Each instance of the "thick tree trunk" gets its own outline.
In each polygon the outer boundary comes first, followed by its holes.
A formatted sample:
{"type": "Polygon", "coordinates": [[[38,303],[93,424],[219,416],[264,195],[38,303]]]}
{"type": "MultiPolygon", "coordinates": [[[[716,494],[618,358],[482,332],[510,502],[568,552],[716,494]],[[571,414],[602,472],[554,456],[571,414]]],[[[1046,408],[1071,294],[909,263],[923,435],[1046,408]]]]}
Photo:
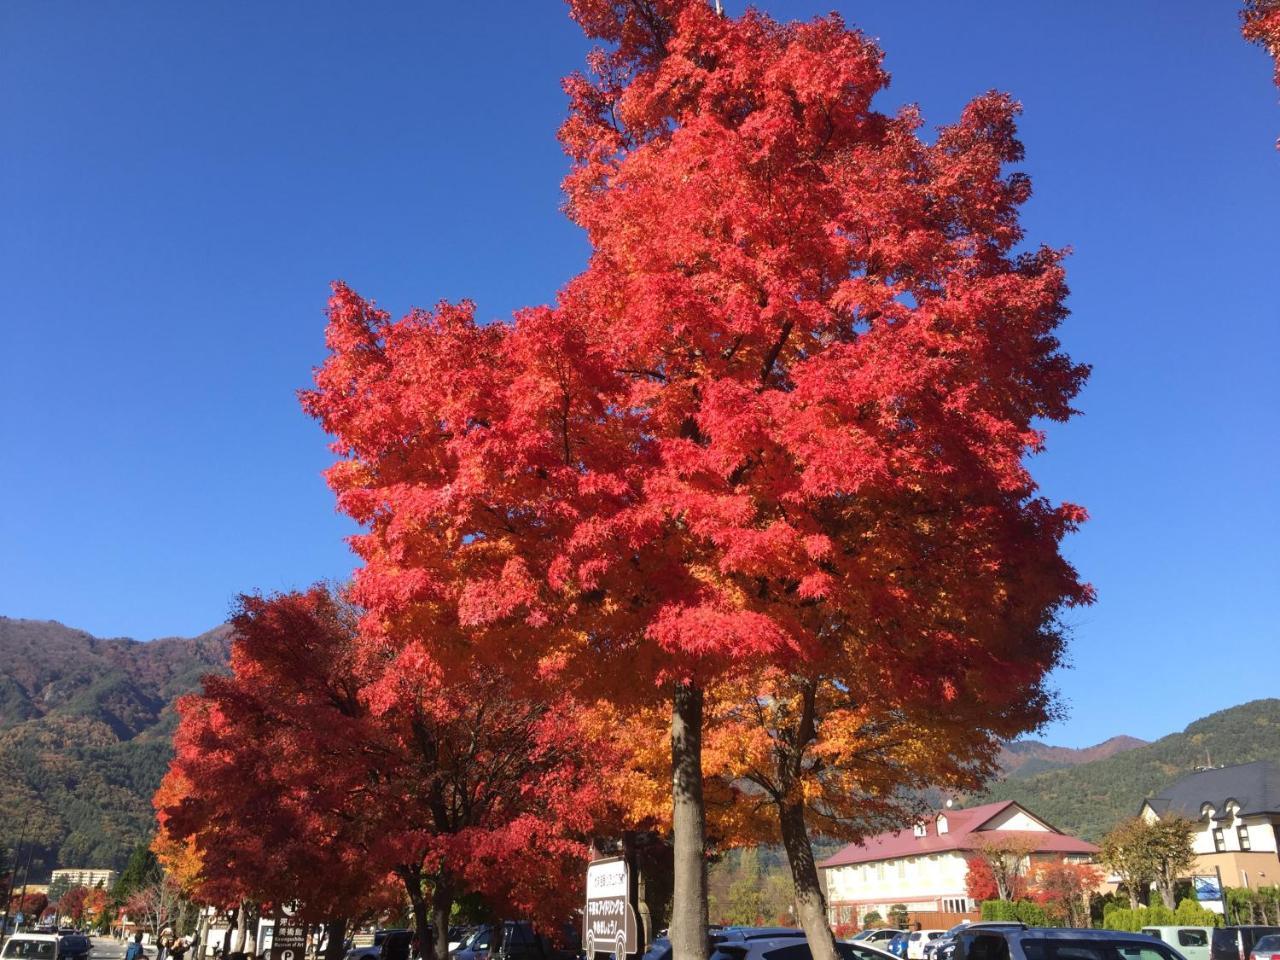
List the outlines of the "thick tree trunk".
{"type": "Polygon", "coordinates": [[[244,953],[248,921],[246,904],[242,902],[237,909],[235,932],[231,943],[230,952],[240,954],[244,953]]]}
{"type": "Polygon", "coordinates": [[[705,858],[705,818],[701,758],[703,691],[694,684],[677,684],[674,691],[671,733],[674,860],[674,884],[670,936],[674,960],[706,960],[708,945],[708,912],[705,858]]]}
{"type": "MultiPolygon", "coordinates": [[[[410,882],[406,880],[406,887],[409,893],[414,919],[415,935],[418,948],[424,957],[431,944],[430,927],[430,908],[423,893],[420,879],[416,882],[410,882]]],[[[413,957],[413,950],[408,953],[413,957]]]]}
{"type": "Polygon", "coordinates": [[[448,960],[449,952],[449,923],[454,900],[452,880],[446,871],[442,871],[436,878],[433,888],[431,902],[432,920],[434,927],[434,944],[433,948],[435,960],[448,960]]]}
{"type": "Polygon", "coordinates": [[[324,960],[341,960],[345,953],[345,934],[348,922],[346,918],[336,918],[328,921],[324,927],[326,940],[323,956],[324,960]]]}
{"type": "Polygon", "coordinates": [[[811,844],[807,832],[802,801],[788,801],[783,802],[779,812],[781,833],[793,879],[799,923],[804,932],[814,960],[837,960],[834,937],[826,916],[826,905],[820,884],[811,844]]]}

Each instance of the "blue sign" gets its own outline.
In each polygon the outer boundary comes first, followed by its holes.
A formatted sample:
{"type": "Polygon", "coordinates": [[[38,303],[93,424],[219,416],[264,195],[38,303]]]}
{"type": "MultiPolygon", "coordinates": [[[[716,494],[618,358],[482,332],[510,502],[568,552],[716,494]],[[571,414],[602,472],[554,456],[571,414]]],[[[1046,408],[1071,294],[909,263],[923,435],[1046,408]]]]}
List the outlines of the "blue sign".
{"type": "Polygon", "coordinates": [[[1222,901],[1222,892],[1217,875],[1195,875],[1192,880],[1197,901],[1222,901]]]}

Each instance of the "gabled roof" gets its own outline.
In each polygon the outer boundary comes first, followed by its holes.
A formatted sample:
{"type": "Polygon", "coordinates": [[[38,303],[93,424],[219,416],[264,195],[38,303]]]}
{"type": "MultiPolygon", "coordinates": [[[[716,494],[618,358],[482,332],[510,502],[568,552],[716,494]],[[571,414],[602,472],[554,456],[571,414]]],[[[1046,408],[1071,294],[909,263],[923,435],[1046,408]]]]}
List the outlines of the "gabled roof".
{"type": "Polygon", "coordinates": [[[1201,810],[1206,803],[1213,807],[1216,819],[1225,819],[1227,802],[1236,801],[1241,815],[1280,812],[1280,767],[1267,761],[1256,762],[1200,771],[1180,779],[1146,802],[1159,815],[1171,810],[1197,820],[1202,816],[1201,810]]]}
{"type": "Polygon", "coordinates": [[[916,837],[913,828],[884,833],[847,846],[818,865],[824,868],[955,851],[973,850],[976,846],[975,833],[982,833],[981,828],[1009,809],[1016,808],[1049,828],[1045,831],[990,831],[991,836],[1026,838],[1034,843],[1034,853],[1095,854],[1099,848],[1090,843],[1060,832],[1013,801],[1004,801],[967,808],[956,808],[936,811],[924,819],[927,829],[926,836],[916,837]],[[938,815],[946,815],[949,830],[940,836],[935,828],[938,815]]]}

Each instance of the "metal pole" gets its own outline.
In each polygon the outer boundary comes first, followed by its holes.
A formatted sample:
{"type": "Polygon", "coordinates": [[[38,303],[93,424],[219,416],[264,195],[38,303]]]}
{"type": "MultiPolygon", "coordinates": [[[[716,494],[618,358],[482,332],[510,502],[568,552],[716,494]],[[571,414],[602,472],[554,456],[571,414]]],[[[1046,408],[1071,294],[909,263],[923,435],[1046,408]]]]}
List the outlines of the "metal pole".
{"type": "Polygon", "coordinates": [[[0,916],[0,936],[6,931],[10,914],[9,906],[13,893],[13,883],[17,878],[22,845],[25,841],[27,829],[30,822],[30,813],[24,819],[17,845],[15,845],[13,855],[13,862],[10,872],[10,881],[6,888],[3,912],[0,916]]]}

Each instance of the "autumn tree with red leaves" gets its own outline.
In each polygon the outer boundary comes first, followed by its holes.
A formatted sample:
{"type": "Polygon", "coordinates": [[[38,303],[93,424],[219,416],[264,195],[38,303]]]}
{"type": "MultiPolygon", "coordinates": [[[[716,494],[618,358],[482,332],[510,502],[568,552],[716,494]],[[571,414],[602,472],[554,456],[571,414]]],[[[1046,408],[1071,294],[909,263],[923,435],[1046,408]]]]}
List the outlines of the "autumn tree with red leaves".
{"type": "Polygon", "coordinates": [[[61,918],[68,919],[77,924],[84,918],[87,899],[90,892],[88,886],[78,885],[66,889],[59,898],[55,906],[61,918]]]}
{"type": "Polygon", "coordinates": [[[330,943],[341,949],[341,921],[392,903],[398,887],[410,900],[423,944],[434,913],[437,957],[447,956],[448,917],[457,895],[479,891],[498,909],[514,908],[539,917],[566,908],[564,875],[579,871],[592,821],[594,789],[581,770],[583,745],[570,718],[543,701],[512,699],[497,682],[485,679],[443,687],[428,674],[414,673],[405,653],[392,662],[357,643],[351,609],[322,587],[301,593],[243,598],[233,624],[231,676],[206,678],[203,694],[182,700],[174,761],[155,799],[164,842],[194,847],[193,886],[203,900],[223,905],[301,899],[305,918],[331,924],[330,943]]]}
{"type": "Polygon", "coordinates": [[[1056,924],[1068,927],[1081,927],[1089,925],[1091,895],[1104,878],[1101,871],[1092,864],[1055,860],[1037,866],[1033,894],[1034,899],[1045,907],[1052,921],[1056,924]]]}
{"type": "MultiPolygon", "coordinates": [[[[986,858],[976,855],[966,857],[965,885],[967,897],[980,904],[987,901],[999,899],[999,892],[994,873],[986,858]]],[[[1025,890],[1015,890],[1013,899],[1020,899],[1025,890]]]]}
{"type": "MultiPolygon", "coordinates": [[[[1087,371],[1064,356],[1055,337],[1067,294],[1059,250],[1024,250],[1018,210],[1030,193],[1027,178],[1006,168],[1022,157],[1011,99],[987,93],[929,142],[913,108],[888,117],[870,106],[887,82],[878,47],[835,17],[783,25],[758,12],[723,18],[702,0],[570,0],[571,14],[603,47],[566,83],[571,109],[560,135],[574,166],[565,183],[569,211],[593,246],[588,268],[562,290],[555,306],[520,311],[510,325],[478,325],[471,303],[444,304],[395,320],[339,283],[329,304],[328,357],[302,402],[333,436],[340,460],[328,473],[341,508],[363,525],[353,597],[367,609],[361,635],[392,650],[411,644],[448,676],[501,668],[515,683],[556,684],[633,705],[668,704],[676,878],[671,934],[676,960],[706,956],[702,742],[708,689],[779,670],[802,705],[805,685],[829,668],[833,689],[883,695],[898,712],[931,702],[963,713],[984,731],[1035,727],[1052,709],[1042,679],[1061,657],[1060,608],[1091,599],[1058,546],[1085,514],[1041,497],[1024,461],[1044,445],[1040,422],[1066,420],[1087,371]]],[[[835,955],[810,858],[793,863],[802,922],[818,960],[835,955]]],[[[796,763],[811,764],[804,709],[795,712],[796,763]]],[[[781,787],[786,804],[801,794],[808,773],[781,787]]]]}

